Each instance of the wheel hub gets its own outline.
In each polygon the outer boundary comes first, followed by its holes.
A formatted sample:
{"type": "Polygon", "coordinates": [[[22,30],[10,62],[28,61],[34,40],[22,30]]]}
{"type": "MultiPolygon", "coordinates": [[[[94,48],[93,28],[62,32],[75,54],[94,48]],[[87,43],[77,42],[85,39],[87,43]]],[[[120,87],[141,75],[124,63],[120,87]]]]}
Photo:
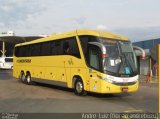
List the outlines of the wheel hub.
{"type": "Polygon", "coordinates": [[[77,92],[80,93],[82,92],[83,88],[83,86],[81,82],[77,82],[76,87],[77,92]]]}
{"type": "Polygon", "coordinates": [[[29,84],[30,80],[30,76],[27,76],[27,81],[29,84]]]}

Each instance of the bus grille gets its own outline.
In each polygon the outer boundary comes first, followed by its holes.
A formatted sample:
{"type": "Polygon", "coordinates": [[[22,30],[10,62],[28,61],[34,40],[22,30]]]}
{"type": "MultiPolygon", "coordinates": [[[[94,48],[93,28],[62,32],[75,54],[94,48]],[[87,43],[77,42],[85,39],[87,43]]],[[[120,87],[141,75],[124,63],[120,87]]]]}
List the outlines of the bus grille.
{"type": "Polygon", "coordinates": [[[136,82],[130,82],[124,83],[114,82],[113,84],[120,86],[128,86],[136,84],[136,82]]]}

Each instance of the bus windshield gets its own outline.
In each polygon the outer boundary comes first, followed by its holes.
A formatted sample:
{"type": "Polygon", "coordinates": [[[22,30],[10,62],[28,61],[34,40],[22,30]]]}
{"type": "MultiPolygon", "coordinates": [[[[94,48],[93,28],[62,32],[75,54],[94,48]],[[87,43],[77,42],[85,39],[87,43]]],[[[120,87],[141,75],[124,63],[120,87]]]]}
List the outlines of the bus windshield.
{"type": "Polygon", "coordinates": [[[137,74],[136,59],[134,54],[133,49],[131,45],[131,42],[127,41],[110,40],[103,38],[100,39],[102,40],[104,47],[105,45],[106,50],[106,54],[107,54],[105,58],[104,59],[104,65],[103,63],[104,71],[106,71],[112,73],[114,73],[124,75],[130,75],[137,74]]]}

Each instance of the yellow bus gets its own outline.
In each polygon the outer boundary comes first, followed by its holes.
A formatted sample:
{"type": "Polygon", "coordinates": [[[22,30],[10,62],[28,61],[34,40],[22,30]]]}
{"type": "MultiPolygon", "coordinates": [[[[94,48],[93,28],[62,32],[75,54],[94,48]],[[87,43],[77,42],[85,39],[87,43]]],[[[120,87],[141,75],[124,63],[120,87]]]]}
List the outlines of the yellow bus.
{"type": "Polygon", "coordinates": [[[20,79],[23,82],[27,84],[32,84],[33,82],[37,82],[56,85],[75,89],[74,90],[75,94],[80,95],[84,95],[88,92],[103,93],[114,93],[133,92],[138,90],[138,79],[136,58],[130,41],[126,37],[107,32],[96,31],[92,30],[76,30],[74,31],[68,32],[49,36],[44,38],[39,39],[29,42],[22,43],[15,46],[14,55],[14,63],[13,76],[20,79]]]}

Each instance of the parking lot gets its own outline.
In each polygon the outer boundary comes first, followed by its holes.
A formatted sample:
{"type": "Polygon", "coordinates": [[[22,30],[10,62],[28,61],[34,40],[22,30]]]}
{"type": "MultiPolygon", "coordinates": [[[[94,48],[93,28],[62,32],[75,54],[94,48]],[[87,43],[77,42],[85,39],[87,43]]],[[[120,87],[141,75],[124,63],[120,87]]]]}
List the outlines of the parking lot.
{"type": "Polygon", "coordinates": [[[26,85],[20,82],[12,77],[12,71],[10,70],[0,70],[0,112],[16,112],[31,113],[29,112],[47,113],[51,112],[52,113],[71,113],[71,112],[75,113],[84,112],[105,112],[103,113],[110,112],[158,112],[158,84],[156,83],[140,83],[140,86],[138,92],[127,94],[129,93],[121,94],[105,94],[105,95],[90,93],[86,96],[83,97],[77,96],[73,93],[73,90],[59,87],[41,84],[31,85],[26,85]]]}

